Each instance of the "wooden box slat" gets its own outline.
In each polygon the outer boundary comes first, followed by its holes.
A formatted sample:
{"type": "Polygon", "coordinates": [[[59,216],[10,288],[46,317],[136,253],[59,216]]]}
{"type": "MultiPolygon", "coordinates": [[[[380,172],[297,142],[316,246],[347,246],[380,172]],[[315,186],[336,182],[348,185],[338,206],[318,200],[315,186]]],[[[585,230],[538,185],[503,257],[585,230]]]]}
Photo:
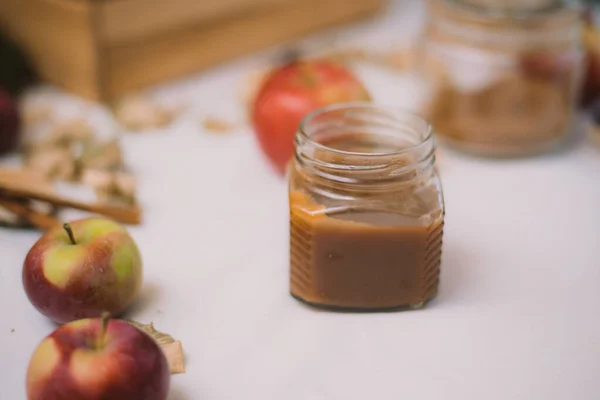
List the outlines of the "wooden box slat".
{"type": "Polygon", "coordinates": [[[315,30],[361,17],[379,10],[386,0],[221,0],[217,1],[185,0],[0,0],[0,27],[15,39],[28,54],[42,77],[51,82],[87,98],[107,101],[148,86],[186,75],[265,47],[297,38],[315,30]]]}
{"type": "Polygon", "coordinates": [[[315,29],[329,25],[333,21],[342,22],[358,16],[373,9],[374,2],[370,0],[353,0],[353,7],[344,7],[348,0],[304,0],[300,2],[294,2],[293,6],[276,7],[266,11],[259,11],[235,18],[207,27],[202,26],[173,32],[150,41],[121,46],[111,46],[107,51],[109,84],[107,96],[113,97],[123,91],[132,90],[147,83],[156,83],[168,77],[180,76],[274,44],[298,37],[315,29]],[[179,53],[187,55],[184,57],[176,57],[179,53]],[[318,6],[319,12],[314,13],[318,6]]]}
{"type": "Polygon", "coordinates": [[[129,41],[142,40],[148,37],[184,27],[206,23],[219,19],[231,14],[240,13],[265,7],[280,5],[291,2],[293,0],[226,0],[210,1],[188,0],[130,0],[124,1],[101,1],[98,8],[101,24],[99,33],[105,43],[120,43],[129,41]]]}
{"type": "Polygon", "coordinates": [[[0,0],[0,26],[24,48],[41,77],[49,81],[59,83],[66,88],[87,97],[94,97],[99,72],[97,60],[99,56],[92,24],[93,15],[91,5],[86,1],[60,0],[0,0]]]}

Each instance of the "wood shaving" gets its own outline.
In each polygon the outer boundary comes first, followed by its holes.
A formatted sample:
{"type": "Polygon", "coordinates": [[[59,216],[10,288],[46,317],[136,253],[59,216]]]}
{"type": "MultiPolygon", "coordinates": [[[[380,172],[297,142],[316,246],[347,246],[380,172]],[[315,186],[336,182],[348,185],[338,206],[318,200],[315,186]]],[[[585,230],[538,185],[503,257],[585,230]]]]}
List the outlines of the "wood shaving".
{"type": "Polygon", "coordinates": [[[50,179],[59,179],[70,180],[74,178],[75,174],[75,165],[73,156],[68,148],[54,147],[46,149],[38,149],[28,154],[24,161],[26,168],[31,169],[50,179]]]}
{"type": "Polygon", "coordinates": [[[591,143],[599,149],[600,149],[600,125],[595,124],[592,120],[588,125],[587,130],[586,128],[588,138],[591,143]]]}
{"type": "Polygon", "coordinates": [[[86,120],[75,119],[54,126],[46,136],[27,144],[22,151],[22,164],[27,170],[37,172],[46,179],[55,180],[64,180],[92,185],[97,195],[97,200],[109,204],[130,206],[136,205],[135,190],[135,181],[131,175],[125,173],[125,160],[118,139],[106,141],[98,140],[95,136],[95,131],[86,120]],[[95,175],[105,175],[111,179],[106,183],[101,185],[95,175]]]}
{"type": "Polygon", "coordinates": [[[142,324],[136,321],[128,320],[129,323],[150,335],[159,345],[162,349],[168,361],[170,370],[172,374],[185,373],[185,368],[182,345],[180,341],[176,340],[170,335],[156,330],[151,321],[149,324],[142,324]]]}
{"type": "Polygon", "coordinates": [[[160,128],[170,124],[180,114],[180,110],[163,106],[147,98],[139,96],[130,96],[123,99],[117,103],[114,109],[115,117],[120,124],[130,131],[136,131],[160,128]]]}
{"type": "MultiPolygon", "coordinates": [[[[14,227],[38,228],[44,230],[53,225],[60,210],[69,208],[105,216],[126,224],[141,224],[141,211],[137,205],[136,196],[136,183],[134,177],[126,171],[124,156],[117,140],[101,141],[96,138],[96,130],[84,119],[78,118],[58,123],[54,122],[47,134],[42,137],[31,138],[20,148],[22,168],[14,170],[0,169],[0,225],[14,227]],[[54,181],[67,181],[92,186],[96,194],[96,200],[89,202],[79,201],[75,198],[56,195],[53,186],[54,181]]],[[[30,108],[26,117],[31,125],[35,125],[44,120],[50,120],[53,112],[50,108],[30,108]]]]}
{"type": "Polygon", "coordinates": [[[117,139],[106,142],[95,142],[91,141],[83,145],[81,156],[78,159],[81,168],[113,170],[122,167],[124,163],[124,157],[117,139]]]}
{"type": "Polygon", "coordinates": [[[95,131],[88,122],[82,119],[73,120],[57,124],[45,138],[36,143],[37,146],[45,147],[50,146],[68,146],[74,142],[81,142],[89,140],[95,135],[95,131]]]}
{"type": "Polygon", "coordinates": [[[185,373],[185,367],[183,353],[182,343],[179,341],[174,341],[174,342],[162,344],[161,347],[167,359],[169,366],[171,374],[185,373]]]}
{"type": "Polygon", "coordinates": [[[354,48],[350,48],[348,49],[340,49],[327,52],[324,55],[317,57],[329,60],[339,63],[345,64],[357,62],[365,62],[378,63],[382,62],[384,56],[380,53],[372,51],[366,49],[354,48]]]}
{"type": "Polygon", "coordinates": [[[92,187],[95,191],[99,201],[106,203],[122,203],[130,205],[134,205],[137,203],[136,198],[136,183],[134,178],[131,174],[124,172],[109,172],[101,170],[87,169],[83,171],[81,179],[83,183],[92,187]]]}
{"type": "Polygon", "coordinates": [[[89,169],[85,169],[82,173],[81,177],[81,181],[85,184],[95,189],[96,190],[100,190],[110,186],[112,179],[112,174],[108,172],[99,170],[89,169]]]}
{"type": "Polygon", "coordinates": [[[51,107],[47,106],[30,106],[28,107],[23,107],[21,111],[23,120],[25,127],[32,127],[48,121],[52,119],[54,111],[51,107]]]}
{"type": "Polygon", "coordinates": [[[236,128],[233,124],[223,119],[216,117],[209,116],[202,119],[202,124],[203,128],[207,131],[212,133],[223,134],[232,132],[236,128]]]}

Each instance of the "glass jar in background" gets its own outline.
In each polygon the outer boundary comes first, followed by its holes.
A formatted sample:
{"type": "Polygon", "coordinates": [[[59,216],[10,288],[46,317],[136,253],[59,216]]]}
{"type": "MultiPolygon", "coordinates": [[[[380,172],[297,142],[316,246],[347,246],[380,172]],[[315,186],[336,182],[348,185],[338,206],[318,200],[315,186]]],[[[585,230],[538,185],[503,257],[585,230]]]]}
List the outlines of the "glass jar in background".
{"type": "Polygon", "coordinates": [[[290,245],[290,291],[295,298],[312,305],[328,308],[367,311],[421,307],[437,294],[441,259],[443,228],[445,211],[441,187],[434,165],[434,143],[430,126],[426,121],[410,113],[363,103],[333,105],[305,116],[296,137],[295,156],[289,171],[290,245]]]}
{"type": "Polygon", "coordinates": [[[430,79],[434,84],[434,95],[425,114],[435,128],[439,141],[452,147],[480,155],[505,157],[529,155],[555,149],[569,137],[580,93],[583,71],[584,52],[582,40],[580,7],[557,0],[428,0],[428,15],[420,61],[426,64],[430,79]]]}

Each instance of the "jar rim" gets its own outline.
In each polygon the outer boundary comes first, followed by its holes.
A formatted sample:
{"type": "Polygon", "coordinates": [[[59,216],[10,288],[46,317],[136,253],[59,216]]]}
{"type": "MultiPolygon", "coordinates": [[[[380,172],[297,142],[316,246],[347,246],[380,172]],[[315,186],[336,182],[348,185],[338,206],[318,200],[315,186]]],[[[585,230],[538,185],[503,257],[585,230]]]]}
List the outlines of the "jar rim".
{"type": "Polygon", "coordinates": [[[398,156],[413,152],[429,144],[433,139],[433,129],[432,124],[420,115],[405,108],[388,106],[366,101],[359,101],[357,102],[346,102],[333,104],[319,108],[308,113],[302,118],[297,132],[305,141],[319,149],[334,153],[343,156],[365,157],[370,158],[398,156]],[[379,111],[385,111],[388,116],[408,117],[423,125],[425,129],[418,142],[414,144],[401,149],[382,152],[360,152],[343,150],[334,148],[321,143],[313,139],[306,131],[307,124],[319,116],[336,111],[345,110],[359,110],[379,111]]]}

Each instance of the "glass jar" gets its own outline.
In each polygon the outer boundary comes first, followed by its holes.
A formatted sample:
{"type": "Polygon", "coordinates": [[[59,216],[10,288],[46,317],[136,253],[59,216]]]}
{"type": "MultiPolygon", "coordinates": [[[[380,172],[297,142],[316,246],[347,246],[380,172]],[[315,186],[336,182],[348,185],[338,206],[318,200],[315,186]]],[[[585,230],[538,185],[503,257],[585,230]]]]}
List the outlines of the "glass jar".
{"type": "Polygon", "coordinates": [[[445,211],[440,181],[434,167],[434,142],[430,125],[423,119],[410,113],[365,103],[350,103],[326,107],[307,115],[302,122],[296,137],[295,156],[289,170],[290,242],[290,289],[292,296],[306,303],[325,308],[370,311],[421,307],[437,294],[441,259],[443,227],[445,211]]]}
{"type": "Polygon", "coordinates": [[[568,138],[581,89],[584,55],[580,11],[578,7],[558,0],[428,0],[429,17],[426,24],[421,56],[422,69],[429,72],[428,78],[434,83],[434,94],[425,115],[434,126],[440,143],[473,153],[486,156],[523,156],[547,151],[559,146],[568,138]]]}

